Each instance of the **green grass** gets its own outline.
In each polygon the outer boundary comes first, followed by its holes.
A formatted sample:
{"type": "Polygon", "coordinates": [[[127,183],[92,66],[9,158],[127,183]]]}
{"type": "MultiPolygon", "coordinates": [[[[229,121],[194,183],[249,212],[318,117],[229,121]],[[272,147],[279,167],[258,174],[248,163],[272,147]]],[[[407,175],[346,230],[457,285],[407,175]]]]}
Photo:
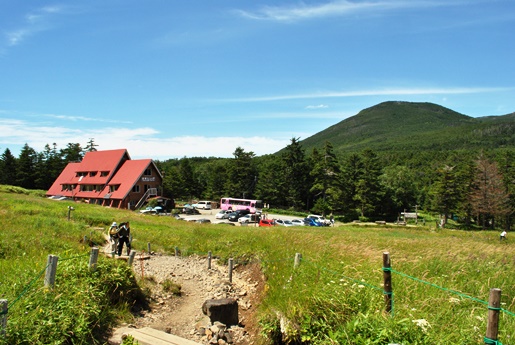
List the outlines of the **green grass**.
{"type": "MultiPolygon", "coordinates": [[[[87,268],[89,246],[83,241],[84,235],[101,245],[104,230],[113,221],[130,220],[134,238],[133,248],[145,252],[150,241],[153,251],[173,254],[177,246],[183,255],[196,254],[206,255],[209,250],[224,262],[233,257],[237,263],[259,262],[266,277],[265,295],[258,312],[263,337],[272,343],[349,344],[482,344],[486,329],[487,306],[480,301],[487,301],[490,289],[502,288],[502,308],[515,313],[515,277],[512,273],[515,265],[515,239],[508,234],[508,241],[500,244],[497,232],[434,230],[430,226],[410,227],[348,225],[331,228],[283,227],[266,228],[241,227],[183,222],[170,217],[144,216],[130,211],[48,200],[31,193],[6,192],[0,189],[0,269],[2,276],[0,295],[11,303],[19,298],[9,310],[7,333],[13,343],[39,344],[50,343],[89,343],[93,337],[101,344],[101,335],[120,317],[127,318],[132,301],[138,298],[134,278],[126,268],[113,260],[101,258],[98,272],[91,274],[87,268]],[[384,312],[382,253],[390,252],[393,270],[394,312],[391,316],[384,312]],[[25,293],[26,286],[43,271],[49,253],[60,257],[56,287],[53,291],[44,290],[41,276],[25,293]],[[303,258],[299,267],[293,267],[295,253],[302,253],[303,258]],[[67,206],[76,208],[67,221],[67,206]],[[113,301],[110,292],[121,290],[113,301]]],[[[505,344],[513,343],[515,319],[510,313],[502,312],[498,339],[505,344]]]]}

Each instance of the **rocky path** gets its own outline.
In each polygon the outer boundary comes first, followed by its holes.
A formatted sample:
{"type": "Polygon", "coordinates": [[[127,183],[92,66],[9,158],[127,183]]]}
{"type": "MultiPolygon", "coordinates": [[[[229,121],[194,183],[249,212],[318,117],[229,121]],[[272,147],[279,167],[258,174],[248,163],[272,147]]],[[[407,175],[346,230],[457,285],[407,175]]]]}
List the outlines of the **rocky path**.
{"type": "MultiPolygon", "coordinates": [[[[235,298],[238,302],[239,325],[227,328],[228,337],[221,342],[246,345],[254,343],[257,329],[254,317],[255,309],[259,303],[263,286],[263,278],[258,265],[252,264],[234,267],[231,284],[228,277],[228,267],[224,265],[219,265],[217,259],[212,260],[211,269],[208,269],[207,258],[197,256],[179,257],[155,254],[146,260],[134,260],[134,270],[136,275],[144,281],[143,287],[150,290],[151,299],[150,308],[139,313],[130,326],[135,328],[150,327],[201,343],[207,344],[214,343],[209,328],[212,326],[208,317],[202,313],[202,304],[209,299],[235,298]],[[180,287],[180,293],[167,288],[173,283],[178,285],[174,288],[180,287]]],[[[120,342],[116,339],[110,339],[112,345],[120,342]]]]}

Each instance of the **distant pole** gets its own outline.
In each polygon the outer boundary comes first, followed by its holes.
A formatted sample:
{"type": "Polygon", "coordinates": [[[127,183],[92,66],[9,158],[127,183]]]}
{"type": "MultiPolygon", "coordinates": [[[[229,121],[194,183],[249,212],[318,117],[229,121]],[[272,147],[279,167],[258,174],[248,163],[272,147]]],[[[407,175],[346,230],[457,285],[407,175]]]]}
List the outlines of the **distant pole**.
{"type": "Polygon", "coordinates": [[[97,247],[92,247],[90,254],[89,267],[90,271],[95,271],[97,266],[98,256],[99,252],[99,248],[97,247]]]}
{"type": "Polygon", "coordinates": [[[212,269],[211,268],[212,254],[212,253],[210,250],[208,253],[208,270],[212,269]]]}
{"type": "Polygon", "coordinates": [[[151,244],[149,241],[147,244],[147,251],[150,256],[151,253],[151,244]]]}
{"type": "Polygon", "coordinates": [[[392,292],[391,269],[390,256],[389,252],[383,252],[383,268],[384,290],[384,294],[386,309],[386,313],[391,313],[393,308],[392,307],[392,292]]]}
{"type": "Polygon", "coordinates": [[[487,339],[495,342],[488,342],[488,344],[492,344],[497,341],[498,337],[499,317],[500,311],[501,289],[497,288],[490,289],[490,292],[488,306],[488,319],[485,344],[487,339]]]}
{"type": "Polygon", "coordinates": [[[294,263],[294,268],[297,268],[300,264],[302,258],[302,254],[301,253],[297,253],[295,254],[294,263]]]}
{"type": "Polygon", "coordinates": [[[53,288],[55,284],[56,271],[57,269],[58,256],[52,255],[48,255],[48,258],[46,271],[44,281],[44,286],[46,287],[53,288]]]}
{"type": "Polygon", "coordinates": [[[233,258],[230,258],[228,263],[229,265],[229,282],[232,283],[232,279],[233,267],[233,258]]]}
{"type": "Polygon", "coordinates": [[[0,334],[2,338],[5,336],[7,325],[7,323],[8,301],[5,299],[0,299],[0,334]]]}
{"type": "Polygon", "coordinates": [[[178,257],[179,255],[179,248],[177,247],[175,247],[175,257],[178,257]]]}
{"type": "Polygon", "coordinates": [[[129,255],[128,264],[130,266],[132,266],[136,253],[136,251],[135,250],[131,250],[129,255]]]}

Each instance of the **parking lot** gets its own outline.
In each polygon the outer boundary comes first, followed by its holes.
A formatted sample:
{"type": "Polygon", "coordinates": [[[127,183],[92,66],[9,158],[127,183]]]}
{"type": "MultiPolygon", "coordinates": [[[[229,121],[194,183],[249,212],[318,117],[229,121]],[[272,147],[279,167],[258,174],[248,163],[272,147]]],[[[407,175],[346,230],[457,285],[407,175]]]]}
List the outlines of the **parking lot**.
{"type": "MultiPolygon", "coordinates": [[[[180,217],[188,221],[192,221],[202,219],[208,219],[212,223],[217,223],[221,222],[226,223],[232,223],[236,226],[241,226],[240,222],[231,222],[226,219],[216,219],[215,216],[220,210],[220,209],[205,210],[199,209],[200,214],[192,215],[180,214],[180,217]]],[[[282,219],[286,220],[299,219],[300,217],[291,216],[283,215],[268,214],[268,219],[282,219]]],[[[257,223],[251,223],[246,226],[258,226],[257,223]]]]}

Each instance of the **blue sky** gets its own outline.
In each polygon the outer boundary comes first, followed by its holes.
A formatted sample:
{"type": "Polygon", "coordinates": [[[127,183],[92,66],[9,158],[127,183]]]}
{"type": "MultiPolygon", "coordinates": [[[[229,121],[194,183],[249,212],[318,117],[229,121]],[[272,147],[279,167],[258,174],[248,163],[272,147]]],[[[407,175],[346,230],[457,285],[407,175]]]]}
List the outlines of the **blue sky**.
{"type": "Polygon", "coordinates": [[[79,143],[84,147],[92,137],[100,150],[127,148],[132,158],[164,159],[197,156],[231,157],[237,146],[260,155],[275,152],[287,145],[293,137],[304,139],[364,109],[387,100],[433,102],[470,116],[504,115],[515,111],[515,2],[511,0],[384,0],[327,1],[171,0],[110,0],[70,1],[0,0],[0,154],[8,147],[16,157],[25,142],[40,153],[48,143],[64,149],[68,143],[79,143]]]}

